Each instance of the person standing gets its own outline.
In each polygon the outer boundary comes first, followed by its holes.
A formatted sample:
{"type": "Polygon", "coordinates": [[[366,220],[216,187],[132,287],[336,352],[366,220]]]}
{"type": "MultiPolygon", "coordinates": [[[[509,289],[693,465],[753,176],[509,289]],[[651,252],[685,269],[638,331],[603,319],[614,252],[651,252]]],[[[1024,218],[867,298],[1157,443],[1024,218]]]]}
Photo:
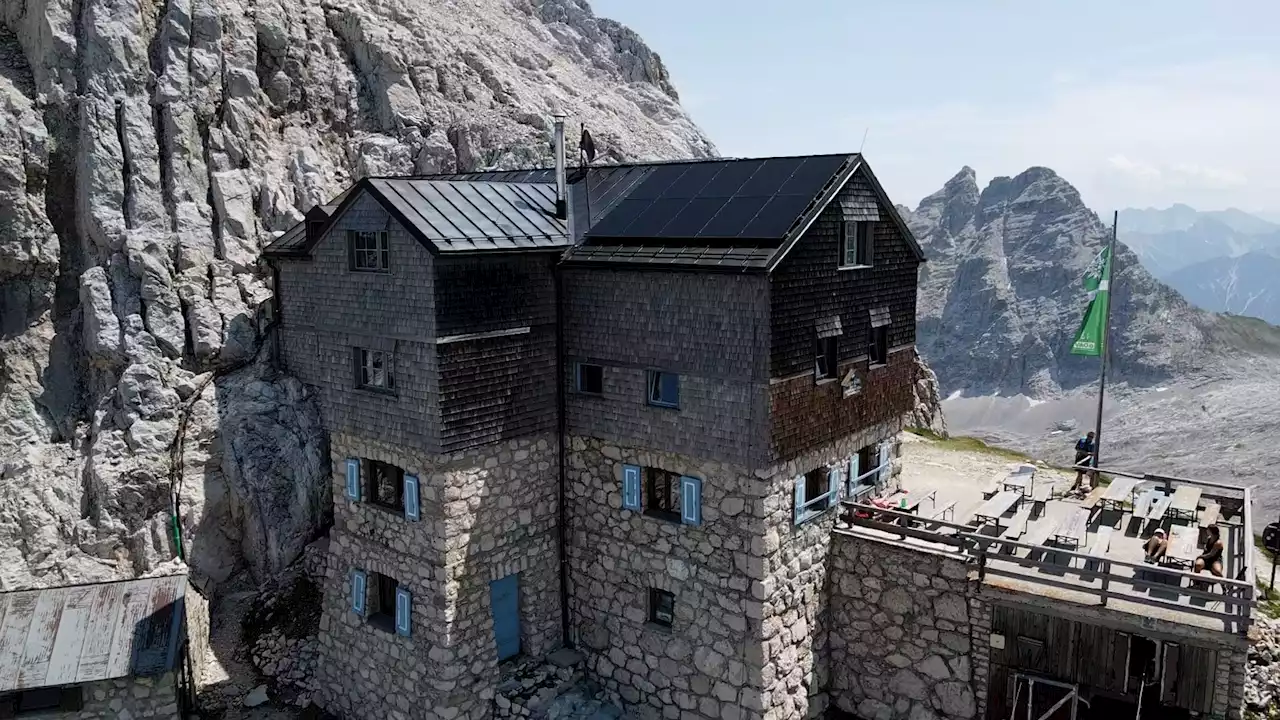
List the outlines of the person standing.
{"type": "MultiPolygon", "coordinates": [[[[1082,466],[1092,462],[1095,449],[1095,435],[1094,431],[1089,431],[1086,436],[1078,439],[1075,446],[1075,463],[1077,474],[1074,482],[1067,494],[1071,494],[1080,489],[1085,471],[1082,466]]],[[[1091,472],[1091,482],[1096,484],[1096,474],[1091,472]]]]}

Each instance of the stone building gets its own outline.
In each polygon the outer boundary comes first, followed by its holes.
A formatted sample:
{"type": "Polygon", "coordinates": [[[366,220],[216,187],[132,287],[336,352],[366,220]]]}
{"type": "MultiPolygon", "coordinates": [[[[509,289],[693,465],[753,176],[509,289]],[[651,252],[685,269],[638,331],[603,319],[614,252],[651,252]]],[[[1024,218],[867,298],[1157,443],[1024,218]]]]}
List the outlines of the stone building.
{"type": "Polygon", "coordinates": [[[0,718],[35,716],[68,720],[113,719],[122,718],[176,720],[182,717],[192,680],[192,666],[187,660],[187,579],[185,574],[137,580],[0,593],[0,718]]]}
{"type": "Polygon", "coordinates": [[[490,713],[504,660],[573,645],[584,655],[586,671],[631,709],[649,717],[800,718],[825,709],[825,562],[838,498],[891,482],[895,436],[911,408],[916,274],[923,256],[861,155],[639,164],[587,169],[481,173],[423,178],[366,178],[273,242],[263,253],[274,269],[279,359],[295,375],[318,389],[331,446],[335,503],[322,616],[318,703],[348,717],[479,718],[490,713]]]}

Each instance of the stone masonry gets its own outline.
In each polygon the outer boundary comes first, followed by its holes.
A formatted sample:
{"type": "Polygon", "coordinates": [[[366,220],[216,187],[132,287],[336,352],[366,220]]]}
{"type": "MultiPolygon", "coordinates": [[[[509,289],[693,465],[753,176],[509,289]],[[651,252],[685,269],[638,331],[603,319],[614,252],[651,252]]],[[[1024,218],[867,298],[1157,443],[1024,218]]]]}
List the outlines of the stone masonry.
{"type": "Polygon", "coordinates": [[[561,645],[556,540],[557,445],[554,436],[533,436],[448,455],[432,455],[336,432],[331,439],[335,509],[329,548],[319,640],[318,700],[325,708],[354,717],[429,718],[484,717],[491,709],[498,672],[488,593],[489,581],[519,572],[522,648],[526,654],[540,654],[561,645]],[[410,523],[401,513],[346,499],[344,470],[347,457],[367,458],[391,463],[420,478],[421,520],[410,523]],[[357,568],[389,576],[412,592],[411,637],[403,637],[376,627],[352,611],[350,572],[357,568]]]}
{"type": "Polygon", "coordinates": [[[153,677],[133,677],[89,683],[83,686],[83,708],[77,712],[53,713],[45,717],[61,720],[178,720],[179,714],[177,688],[174,672],[169,672],[153,677]]]}
{"type": "Polygon", "coordinates": [[[980,660],[972,639],[978,628],[975,615],[982,603],[974,601],[966,558],[838,532],[832,538],[828,569],[833,577],[830,589],[830,624],[831,702],[840,709],[868,720],[931,720],[938,717],[967,720],[979,714],[976,686],[983,686],[979,672],[985,675],[985,653],[980,660]]]}
{"type": "Polygon", "coordinates": [[[570,516],[571,608],[574,628],[590,674],[641,718],[701,717],[710,719],[799,718],[822,712],[826,669],[821,659],[825,628],[825,554],[836,512],[834,508],[795,527],[793,509],[794,475],[828,464],[840,464],[861,447],[892,436],[897,428],[885,424],[768,469],[752,470],[734,464],[620,445],[591,438],[573,437],[568,462],[570,516]],[[702,520],[700,525],[685,525],[621,508],[622,465],[653,467],[702,478],[702,520]],[[675,595],[675,622],[670,629],[649,622],[649,590],[667,590],[675,595]]]}

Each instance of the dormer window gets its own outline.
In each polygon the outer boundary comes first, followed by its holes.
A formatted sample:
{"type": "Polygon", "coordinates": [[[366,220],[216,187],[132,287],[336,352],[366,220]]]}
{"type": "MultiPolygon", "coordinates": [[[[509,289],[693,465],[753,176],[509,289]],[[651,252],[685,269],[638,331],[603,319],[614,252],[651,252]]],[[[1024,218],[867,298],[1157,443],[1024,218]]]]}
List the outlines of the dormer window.
{"type": "Polygon", "coordinates": [[[841,224],[841,250],[840,267],[844,268],[867,267],[871,266],[873,256],[872,251],[873,223],[868,221],[853,221],[843,220],[841,224]]]}

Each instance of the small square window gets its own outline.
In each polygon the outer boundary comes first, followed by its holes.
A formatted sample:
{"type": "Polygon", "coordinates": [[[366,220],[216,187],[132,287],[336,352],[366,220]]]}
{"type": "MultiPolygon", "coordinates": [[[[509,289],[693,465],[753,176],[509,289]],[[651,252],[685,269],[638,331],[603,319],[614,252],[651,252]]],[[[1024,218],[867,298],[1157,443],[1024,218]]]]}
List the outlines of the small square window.
{"type": "Polygon", "coordinates": [[[393,356],[390,352],[360,348],[355,348],[355,364],[356,384],[358,388],[393,392],[395,388],[393,368],[393,356]]]}
{"type": "Polygon", "coordinates": [[[871,365],[882,365],[887,363],[888,347],[887,325],[878,327],[873,327],[870,334],[868,352],[871,365]]]}
{"type": "Polygon", "coordinates": [[[369,585],[367,601],[368,605],[368,622],[378,629],[393,633],[395,632],[396,596],[398,584],[394,578],[375,572],[369,572],[369,585]]]}
{"type": "Polygon", "coordinates": [[[363,476],[368,479],[365,495],[370,503],[389,509],[400,511],[404,511],[404,499],[403,495],[404,481],[404,470],[391,464],[364,458],[363,476]]]}
{"type": "Polygon", "coordinates": [[[680,501],[681,482],[678,474],[655,468],[645,468],[647,492],[645,514],[676,522],[681,522],[680,501]]]}
{"type": "Polygon", "coordinates": [[[349,266],[352,271],[365,272],[389,272],[389,234],[384,231],[353,231],[347,231],[349,266]]]}
{"type": "Polygon", "coordinates": [[[576,366],[576,377],[575,382],[577,391],[586,394],[603,395],[603,368],[598,365],[579,363],[576,366]]]}
{"type": "Polygon", "coordinates": [[[815,378],[819,380],[835,378],[837,374],[837,337],[818,338],[816,342],[815,378]]]}
{"type": "Polygon", "coordinates": [[[876,483],[878,475],[877,471],[879,462],[879,450],[878,445],[871,445],[863,448],[858,451],[858,463],[860,478],[853,479],[861,484],[871,485],[876,483]]]}
{"type": "Polygon", "coordinates": [[[806,512],[823,512],[829,507],[830,500],[827,496],[831,489],[830,484],[829,468],[822,467],[806,473],[804,482],[805,486],[806,512]]]}
{"type": "Polygon", "coordinates": [[[873,223],[865,221],[842,221],[841,267],[849,267],[870,266],[872,262],[872,235],[873,223]]]}
{"type": "Polygon", "coordinates": [[[648,400],[649,404],[657,406],[675,408],[679,407],[679,376],[673,373],[656,371],[649,371],[648,376],[648,400]]]}
{"type": "Polygon", "coordinates": [[[671,628],[674,621],[674,597],[673,593],[655,588],[651,588],[649,592],[649,616],[650,622],[663,627],[671,628]]]}

